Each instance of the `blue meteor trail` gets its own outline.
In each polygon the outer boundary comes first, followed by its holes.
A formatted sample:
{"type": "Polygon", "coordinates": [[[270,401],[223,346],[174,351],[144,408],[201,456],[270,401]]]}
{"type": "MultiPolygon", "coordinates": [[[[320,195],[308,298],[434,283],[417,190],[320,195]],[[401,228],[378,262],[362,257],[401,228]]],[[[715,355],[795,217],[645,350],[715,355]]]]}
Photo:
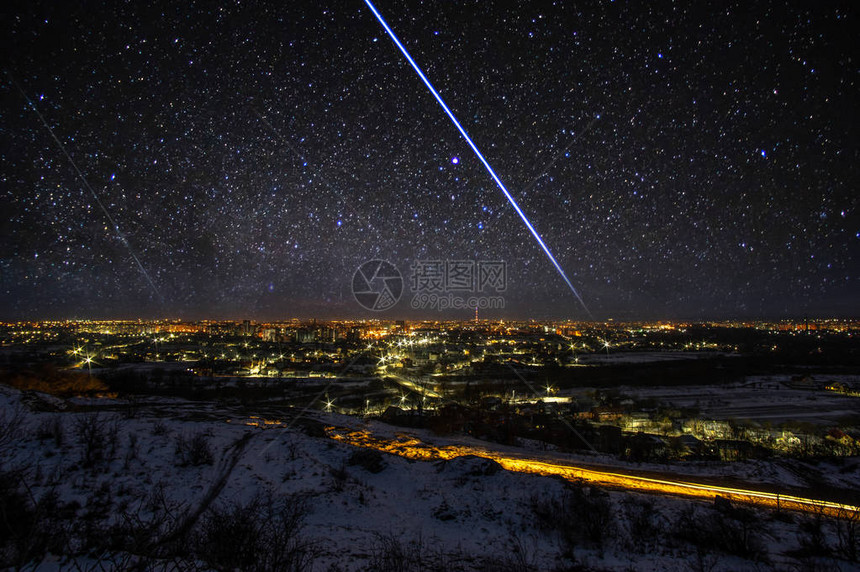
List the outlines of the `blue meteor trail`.
{"type": "Polygon", "coordinates": [[[565,282],[588,314],[592,316],[579,293],[568,278],[562,268],[527,217],[468,134],[425,75],[370,0],[365,0],[367,5],[399,49],[427,87],[461,134],[520,217],[565,282]]]}

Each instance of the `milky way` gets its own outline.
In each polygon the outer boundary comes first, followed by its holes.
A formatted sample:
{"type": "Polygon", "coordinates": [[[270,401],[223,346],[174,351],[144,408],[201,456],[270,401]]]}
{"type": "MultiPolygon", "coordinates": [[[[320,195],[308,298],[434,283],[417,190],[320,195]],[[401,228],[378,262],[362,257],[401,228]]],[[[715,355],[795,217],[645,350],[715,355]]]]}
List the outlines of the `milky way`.
{"type": "MultiPolygon", "coordinates": [[[[349,292],[354,270],[367,259],[388,259],[407,276],[415,260],[507,261],[506,308],[486,317],[587,318],[583,310],[499,190],[363,2],[332,3],[88,4],[37,2],[0,14],[5,60],[0,95],[0,173],[4,210],[0,256],[2,317],[219,317],[368,316],[349,292]],[[11,78],[21,86],[73,159],[117,226],[112,224],[11,78]]],[[[518,201],[597,318],[677,318],[857,314],[860,271],[857,146],[857,9],[835,3],[786,8],[778,3],[720,3],[708,8],[687,3],[524,3],[378,2],[377,6],[518,201]]],[[[430,317],[402,303],[381,317],[430,317]]],[[[468,319],[472,311],[444,313],[468,319]]]]}

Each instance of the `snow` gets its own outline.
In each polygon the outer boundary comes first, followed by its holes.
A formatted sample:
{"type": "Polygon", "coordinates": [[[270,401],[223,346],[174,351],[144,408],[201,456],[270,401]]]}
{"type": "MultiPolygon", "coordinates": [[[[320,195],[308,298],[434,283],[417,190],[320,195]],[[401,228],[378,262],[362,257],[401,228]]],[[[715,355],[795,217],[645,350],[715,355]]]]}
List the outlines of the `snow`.
{"type": "Polygon", "coordinates": [[[601,353],[583,354],[578,355],[578,363],[584,365],[606,365],[629,364],[639,364],[670,361],[684,361],[700,359],[709,359],[719,357],[731,357],[739,355],[737,354],[718,352],[668,351],[645,351],[639,352],[601,353]]]}
{"type": "MultiPolygon", "coordinates": [[[[0,393],[0,411],[7,420],[17,411],[24,417],[16,439],[2,443],[2,470],[26,466],[25,477],[35,499],[54,489],[63,505],[77,501],[76,516],[118,521],[123,511],[151,515],[154,497],[177,518],[197,508],[220,480],[224,484],[212,506],[225,507],[245,502],[262,493],[306,499],[310,508],[302,535],[313,541],[319,553],[314,562],[314,570],[370,570],[385,544],[397,543],[414,556],[448,562],[453,569],[509,569],[519,562],[522,569],[545,570],[571,565],[561,534],[537,525],[533,505],[541,499],[557,499],[569,488],[561,479],[504,471],[486,459],[467,457],[447,461],[419,462],[384,453],[382,470],[374,473],[351,461],[356,448],[304,429],[313,422],[373,431],[375,436],[392,438],[407,431],[380,423],[336,414],[309,413],[305,420],[264,418],[237,407],[229,411],[207,403],[151,398],[137,402],[134,417],[127,416],[124,401],[112,399],[66,401],[41,395],[35,398],[4,387],[0,393]],[[114,454],[88,468],[81,461],[85,448],[75,433],[75,426],[96,413],[109,432],[115,430],[114,454]],[[214,455],[212,464],[183,464],[176,452],[178,441],[189,442],[197,435],[203,435],[214,455]],[[62,427],[62,440],[49,436],[51,427],[62,427]],[[37,411],[27,406],[36,399],[43,405],[37,411]],[[45,403],[56,410],[45,412],[45,403]]],[[[574,561],[588,570],[685,570],[696,549],[667,539],[652,539],[646,548],[634,548],[627,510],[638,503],[649,503],[667,528],[692,506],[703,514],[715,513],[710,503],[610,490],[613,529],[602,549],[583,541],[574,546],[574,561]]],[[[720,553],[707,554],[718,570],[758,570],[795,565],[785,552],[798,547],[797,522],[762,512],[770,565],[720,553]]],[[[801,484],[791,471],[776,464],[750,463],[692,466],[693,473],[715,475],[732,474],[765,482],[801,484]]],[[[428,432],[409,430],[409,434],[438,445],[457,442],[489,446],[476,440],[437,437],[428,432]]],[[[67,558],[53,556],[40,563],[38,570],[53,570],[71,566],[67,558]]],[[[608,456],[550,454],[568,459],[620,463],[608,456]]],[[[99,564],[93,555],[80,554],[73,559],[75,566],[86,570],[99,564]]],[[[524,452],[518,448],[492,447],[515,454],[524,452]]]]}

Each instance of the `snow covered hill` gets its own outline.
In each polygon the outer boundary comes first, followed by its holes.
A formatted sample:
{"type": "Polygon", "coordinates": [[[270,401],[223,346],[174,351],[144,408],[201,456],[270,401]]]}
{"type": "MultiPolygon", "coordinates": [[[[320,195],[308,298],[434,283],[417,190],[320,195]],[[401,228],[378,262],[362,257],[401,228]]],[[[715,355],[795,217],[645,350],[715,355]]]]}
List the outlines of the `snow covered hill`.
{"type": "Polygon", "coordinates": [[[282,412],[280,417],[205,403],[150,398],[133,405],[116,399],[64,400],[0,387],[0,482],[2,566],[44,570],[162,569],[167,570],[680,570],[857,569],[857,523],[619,491],[605,491],[555,478],[509,472],[487,459],[463,457],[446,461],[418,462],[330,440],[321,429],[325,423],[361,426],[363,420],[312,413],[297,420],[295,411],[282,412]]]}

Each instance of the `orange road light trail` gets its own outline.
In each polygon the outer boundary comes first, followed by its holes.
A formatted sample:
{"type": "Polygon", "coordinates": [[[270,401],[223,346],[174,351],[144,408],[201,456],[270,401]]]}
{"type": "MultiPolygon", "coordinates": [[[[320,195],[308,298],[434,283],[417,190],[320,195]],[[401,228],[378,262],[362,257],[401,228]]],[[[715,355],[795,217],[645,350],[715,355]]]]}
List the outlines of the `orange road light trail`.
{"type": "Polygon", "coordinates": [[[375,437],[366,431],[355,431],[327,426],[326,433],[330,438],[355,446],[370,448],[415,460],[446,460],[469,455],[490,459],[499,463],[505,470],[549,476],[560,476],[566,479],[633,491],[706,499],[710,500],[719,495],[735,502],[759,506],[807,512],[818,512],[831,516],[840,517],[860,513],[860,507],[851,505],[796,496],[746,489],[656,478],[604,471],[533,459],[515,457],[498,452],[470,446],[435,446],[424,443],[416,438],[402,435],[396,440],[387,440],[375,437]]]}

